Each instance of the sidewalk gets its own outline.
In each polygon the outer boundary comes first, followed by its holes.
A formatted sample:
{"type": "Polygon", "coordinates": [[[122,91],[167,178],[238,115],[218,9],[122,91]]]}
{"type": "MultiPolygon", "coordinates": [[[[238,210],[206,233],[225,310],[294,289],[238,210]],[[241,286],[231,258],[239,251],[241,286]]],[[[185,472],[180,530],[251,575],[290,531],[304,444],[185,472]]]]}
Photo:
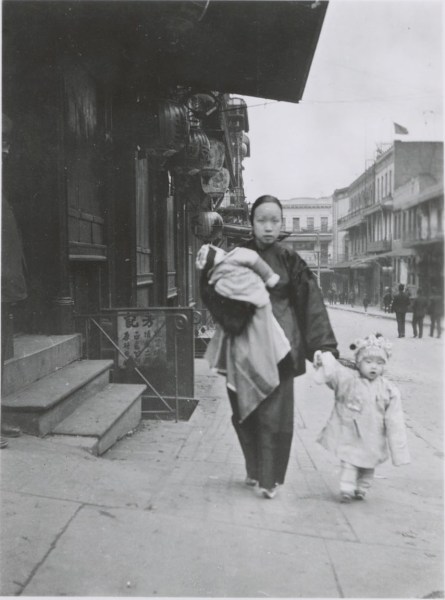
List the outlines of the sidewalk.
{"type": "MultiPolygon", "coordinates": [[[[368,306],[366,313],[363,307],[364,306],[356,305],[352,307],[348,304],[329,304],[326,300],[325,303],[326,307],[334,309],[358,313],[363,314],[367,314],[374,317],[384,318],[392,320],[396,323],[395,313],[386,313],[378,307],[371,305],[368,306]]],[[[427,334],[429,335],[430,318],[427,314],[424,319],[424,335],[427,334]]],[[[412,323],[412,312],[406,313],[406,323],[412,323]]]]}
{"type": "Polygon", "coordinates": [[[274,500],[264,500],[242,482],[245,475],[241,453],[231,423],[223,378],[210,372],[204,360],[196,360],[196,396],[202,398],[188,423],[144,421],[134,434],[124,438],[101,459],[59,442],[26,436],[10,440],[9,448],[1,451],[1,595],[45,596],[254,597],[336,598],[341,597],[422,597],[443,590],[442,456],[429,453],[422,439],[410,435],[411,452],[417,457],[410,466],[397,469],[386,463],[380,469],[369,500],[342,506],[337,500],[338,468],[315,440],[331,409],[322,386],[315,386],[307,375],[296,380],[296,429],[287,480],[274,500]]]}

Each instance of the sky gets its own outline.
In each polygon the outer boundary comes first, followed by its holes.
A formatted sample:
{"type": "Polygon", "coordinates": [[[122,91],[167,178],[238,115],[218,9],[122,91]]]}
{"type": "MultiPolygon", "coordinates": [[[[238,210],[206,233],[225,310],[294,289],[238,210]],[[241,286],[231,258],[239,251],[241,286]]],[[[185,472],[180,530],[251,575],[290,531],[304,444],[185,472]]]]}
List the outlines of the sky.
{"type": "Polygon", "coordinates": [[[338,188],[347,187],[372,163],[379,145],[392,143],[395,139],[403,141],[443,141],[443,11],[445,4],[440,0],[330,0],[328,8],[302,99],[298,104],[268,100],[244,96],[248,109],[251,156],[243,161],[246,202],[251,203],[261,194],[273,194],[281,199],[329,196],[338,188]],[[409,130],[409,135],[394,135],[394,121],[409,130]]]}

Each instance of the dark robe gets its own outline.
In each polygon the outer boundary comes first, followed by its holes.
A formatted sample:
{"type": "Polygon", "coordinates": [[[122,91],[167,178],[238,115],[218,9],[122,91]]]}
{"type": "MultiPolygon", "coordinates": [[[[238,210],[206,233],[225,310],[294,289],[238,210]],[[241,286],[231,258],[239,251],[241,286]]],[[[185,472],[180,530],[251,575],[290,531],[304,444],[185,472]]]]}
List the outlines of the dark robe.
{"type": "Polygon", "coordinates": [[[247,476],[258,481],[261,487],[268,489],[284,482],[292,443],[294,413],[293,378],[305,372],[305,360],[312,360],[316,350],[330,351],[338,358],[337,344],[315,276],[297,253],[277,242],[265,250],[258,249],[253,239],[245,245],[256,251],[280,277],[278,284],[269,290],[273,312],[291,344],[291,353],[279,364],[280,384],[259,406],[247,419],[240,424],[236,392],[228,390],[233,413],[232,421],[240,442],[246,463],[247,476]]]}

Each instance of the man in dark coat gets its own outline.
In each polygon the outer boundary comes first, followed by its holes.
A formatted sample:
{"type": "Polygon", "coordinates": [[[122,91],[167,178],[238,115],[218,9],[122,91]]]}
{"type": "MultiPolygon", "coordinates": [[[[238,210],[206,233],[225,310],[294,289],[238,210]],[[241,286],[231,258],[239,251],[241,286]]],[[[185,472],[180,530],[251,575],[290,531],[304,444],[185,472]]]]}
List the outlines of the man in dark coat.
{"type": "Polygon", "coordinates": [[[389,313],[391,308],[392,298],[393,300],[392,294],[389,288],[385,288],[385,293],[383,297],[384,309],[384,313],[389,313]]]}
{"type": "Polygon", "coordinates": [[[419,287],[416,298],[414,298],[412,306],[413,308],[413,317],[412,321],[413,331],[413,337],[422,338],[423,334],[423,324],[424,318],[426,314],[428,306],[428,301],[426,297],[423,293],[419,287]]]}
{"type": "Polygon", "coordinates": [[[398,289],[398,293],[394,296],[392,304],[392,309],[396,316],[398,332],[398,337],[400,338],[405,337],[405,326],[406,314],[408,311],[410,303],[410,299],[408,295],[404,292],[405,287],[403,284],[399,284],[398,289]]]}
{"type": "Polygon", "coordinates": [[[428,313],[430,317],[431,321],[430,330],[430,337],[434,337],[434,330],[436,327],[437,334],[437,338],[441,338],[441,322],[444,312],[444,303],[443,296],[439,294],[437,288],[433,287],[432,290],[432,294],[430,298],[428,309],[428,313]]]}

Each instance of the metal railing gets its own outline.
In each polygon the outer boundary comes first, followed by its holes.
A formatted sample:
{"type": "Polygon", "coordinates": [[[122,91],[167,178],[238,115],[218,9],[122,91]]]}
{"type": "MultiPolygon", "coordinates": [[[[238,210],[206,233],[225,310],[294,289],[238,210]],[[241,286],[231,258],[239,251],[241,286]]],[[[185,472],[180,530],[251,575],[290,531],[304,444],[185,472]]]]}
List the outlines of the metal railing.
{"type": "Polygon", "coordinates": [[[194,390],[194,343],[193,308],[140,308],[108,309],[99,314],[79,315],[75,316],[76,330],[83,335],[83,357],[90,359],[110,359],[114,362],[113,381],[123,383],[145,383],[147,390],[142,395],[142,416],[155,415],[175,416],[177,422],[179,419],[181,404],[185,401],[197,402],[193,396],[194,390]],[[153,402],[159,407],[153,410],[153,402]]]}

